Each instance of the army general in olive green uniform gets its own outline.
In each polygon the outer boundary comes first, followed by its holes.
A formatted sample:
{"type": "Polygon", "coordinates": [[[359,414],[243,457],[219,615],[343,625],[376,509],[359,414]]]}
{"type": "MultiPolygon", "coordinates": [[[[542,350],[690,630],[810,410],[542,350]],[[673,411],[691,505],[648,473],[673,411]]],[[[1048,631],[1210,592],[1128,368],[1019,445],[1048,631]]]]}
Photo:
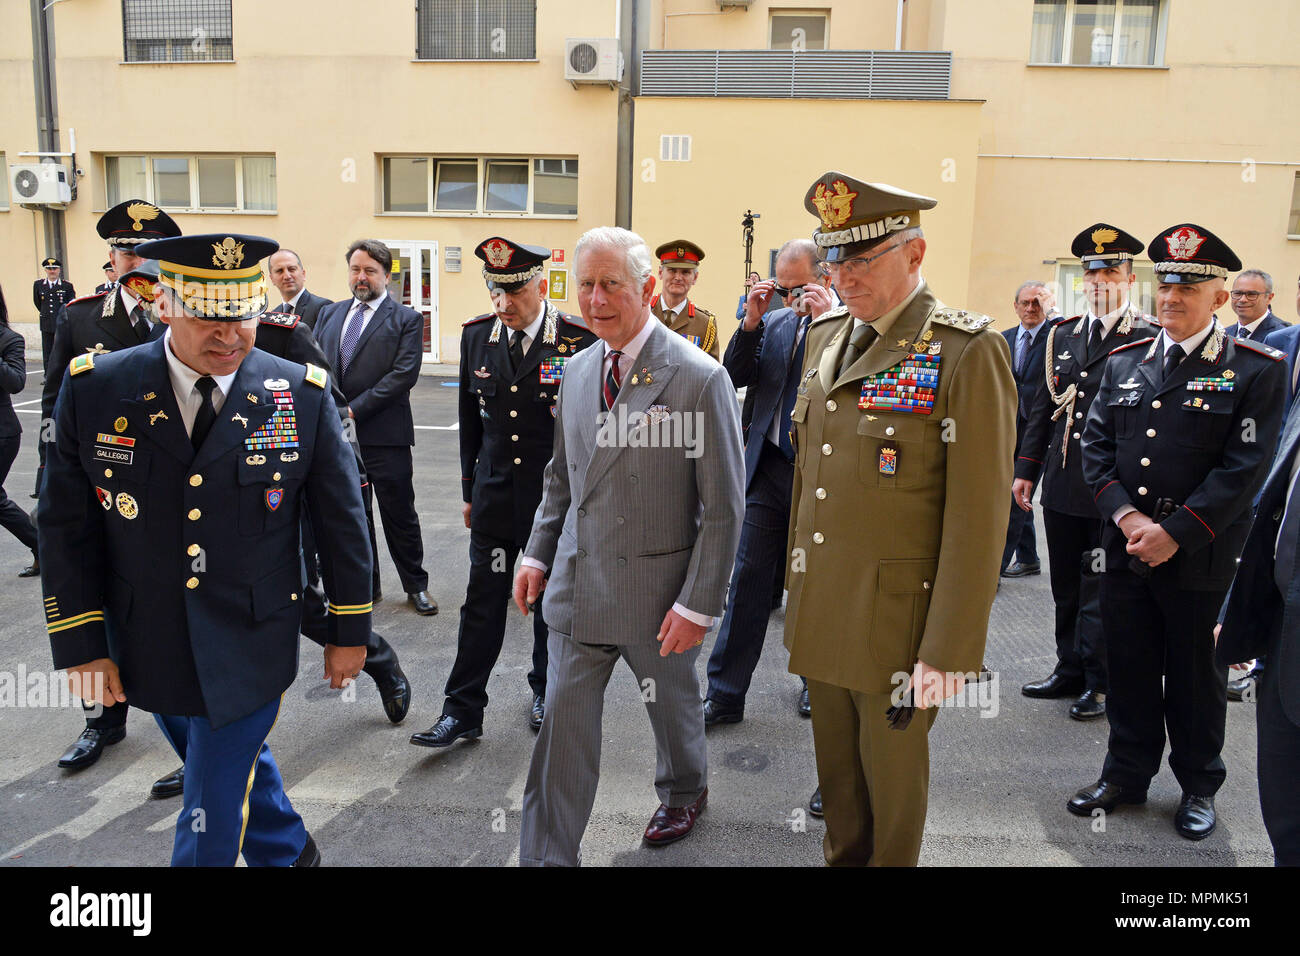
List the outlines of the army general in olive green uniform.
{"type": "Polygon", "coordinates": [[[844,306],[822,315],[810,325],[804,375],[792,413],[796,453],[786,638],[790,671],[808,677],[817,763],[826,817],[825,858],[832,865],[916,865],[926,814],[929,775],[928,732],[937,714],[934,706],[980,670],[1005,533],[1005,495],[1015,438],[1016,391],[1007,345],[986,316],[946,307],[919,276],[926,245],[919,227],[919,212],[937,205],[932,199],[829,171],[812,185],[804,204],[823,220],[814,238],[825,251],[833,282],[844,306]],[[915,719],[892,728],[886,714],[908,689],[909,677],[917,681],[915,719]]]}

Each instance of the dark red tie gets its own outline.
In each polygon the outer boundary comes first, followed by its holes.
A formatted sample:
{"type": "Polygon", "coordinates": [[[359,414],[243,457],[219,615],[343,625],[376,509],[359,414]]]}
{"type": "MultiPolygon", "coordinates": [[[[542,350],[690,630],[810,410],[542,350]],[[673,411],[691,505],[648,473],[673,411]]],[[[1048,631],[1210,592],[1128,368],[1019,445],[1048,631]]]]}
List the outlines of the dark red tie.
{"type": "Polygon", "coordinates": [[[621,387],[621,372],[619,362],[622,352],[618,350],[611,350],[609,354],[610,368],[605,377],[603,385],[603,398],[604,408],[607,412],[612,408],[621,387]]]}

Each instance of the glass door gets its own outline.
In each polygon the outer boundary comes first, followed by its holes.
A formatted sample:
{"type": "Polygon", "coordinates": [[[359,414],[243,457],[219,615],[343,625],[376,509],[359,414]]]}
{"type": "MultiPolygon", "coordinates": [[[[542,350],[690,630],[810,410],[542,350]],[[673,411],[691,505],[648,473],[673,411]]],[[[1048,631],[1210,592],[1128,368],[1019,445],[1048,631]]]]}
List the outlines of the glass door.
{"type": "Polygon", "coordinates": [[[386,242],[394,256],[389,287],[390,293],[396,301],[421,313],[423,317],[423,345],[425,362],[439,362],[439,339],[437,283],[438,243],[433,241],[394,240],[386,242]]]}

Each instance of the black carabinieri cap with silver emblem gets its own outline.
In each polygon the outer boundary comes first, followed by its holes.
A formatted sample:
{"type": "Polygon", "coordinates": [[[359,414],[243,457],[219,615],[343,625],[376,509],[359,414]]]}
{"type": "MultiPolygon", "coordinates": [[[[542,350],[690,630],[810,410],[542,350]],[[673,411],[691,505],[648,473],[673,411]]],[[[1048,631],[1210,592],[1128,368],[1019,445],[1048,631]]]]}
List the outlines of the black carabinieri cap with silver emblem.
{"type": "Polygon", "coordinates": [[[482,272],[490,291],[516,292],[543,271],[545,261],[551,257],[551,249],[519,243],[500,237],[491,237],[480,243],[473,253],[484,262],[482,272]]]}
{"type": "Polygon", "coordinates": [[[181,236],[181,229],[168,215],[152,203],[138,199],[131,199],[118,204],[103,214],[97,224],[97,232],[110,246],[129,249],[139,244],[155,240],[181,236]]]}
{"type": "Polygon", "coordinates": [[[1125,261],[1130,261],[1144,250],[1143,242],[1121,229],[1107,223],[1100,222],[1087,227],[1074,238],[1071,248],[1072,255],[1079,257],[1084,272],[1116,266],[1125,261]]]}
{"type": "Polygon", "coordinates": [[[804,204],[806,209],[821,219],[821,228],[814,232],[813,238],[829,262],[841,261],[869,248],[894,233],[920,225],[920,212],[935,207],[938,200],[881,183],[866,183],[836,171],[828,171],[818,178],[807,191],[804,204]]]}
{"type": "Polygon", "coordinates": [[[1215,278],[1226,279],[1230,273],[1241,270],[1242,262],[1226,243],[1202,226],[1189,223],[1181,223],[1164,230],[1151,241],[1147,251],[1154,264],[1156,279],[1159,283],[1176,284],[1200,283],[1215,278]]]}
{"type": "Polygon", "coordinates": [[[42,268],[61,268],[62,264],[60,260],[54,257],[47,257],[42,262],[42,268]]]}
{"type": "Polygon", "coordinates": [[[140,245],[134,251],[143,258],[159,260],[159,283],[173,292],[189,312],[200,318],[221,321],[241,321],[258,317],[267,309],[267,284],[260,262],[279,249],[278,242],[259,236],[216,233],[164,239],[140,245]]]}

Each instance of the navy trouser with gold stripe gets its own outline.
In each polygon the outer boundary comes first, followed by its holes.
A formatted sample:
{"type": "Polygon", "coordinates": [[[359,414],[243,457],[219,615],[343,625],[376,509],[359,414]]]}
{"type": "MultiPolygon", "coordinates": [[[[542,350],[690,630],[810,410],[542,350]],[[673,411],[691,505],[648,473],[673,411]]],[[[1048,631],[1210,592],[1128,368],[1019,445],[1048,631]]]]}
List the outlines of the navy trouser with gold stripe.
{"type": "Polygon", "coordinates": [[[234,866],[241,852],[248,866],[291,866],[306,845],[307,832],[300,816],[289,803],[277,766],[265,742],[277,718],[282,699],[278,697],[247,716],[214,730],[206,717],[154,715],[157,722],[185,765],[184,804],[177,822],[171,866],[234,866]]]}

